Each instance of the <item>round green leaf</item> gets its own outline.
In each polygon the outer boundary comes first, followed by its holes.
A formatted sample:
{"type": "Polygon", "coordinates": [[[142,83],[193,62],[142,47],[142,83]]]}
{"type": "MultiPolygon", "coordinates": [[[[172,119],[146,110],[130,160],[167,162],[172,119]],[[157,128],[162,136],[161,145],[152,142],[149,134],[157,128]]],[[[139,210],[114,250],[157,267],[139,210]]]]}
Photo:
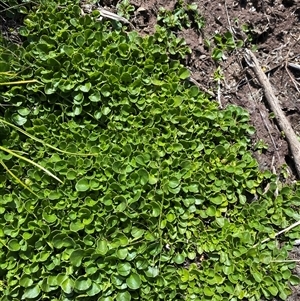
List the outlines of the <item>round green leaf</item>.
{"type": "Polygon", "coordinates": [[[142,185],[146,185],[144,184],[148,183],[149,178],[149,174],[147,170],[144,169],[140,169],[138,172],[138,173],[140,177],[140,182],[142,185]]]}
{"type": "Polygon", "coordinates": [[[185,259],[185,258],[182,254],[178,254],[176,255],[175,255],[173,259],[175,263],[180,264],[184,263],[185,259]]]}
{"type": "Polygon", "coordinates": [[[152,208],[152,214],[154,217],[158,217],[160,215],[161,211],[161,205],[158,203],[154,201],[152,202],[150,203],[152,204],[150,204],[152,208]]]}
{"type": "Polygon", "coordinates": [[[222,195],[218,195],[214,197],[212,197],[211,196],[210,201],[215,204],[217,205],[221,205],[223,202],[225,198],[226,200],[225,196],[224,199],[222,195]]]}
{"type": "Polygon", "coordinates": [[[132,273],[126,280],[126,282],[129,288],[133,290],[134,290],[138,289],[141,285],[141,280],[139,275],[135,273],[132,273]]]}
{"type": "Polygon", "coordinates": [[[119,45],[119,52],[121,56],[125,57],[127,56],[129,51],[129,47],[127,43],[122,43],[120,44],[119,45]]]}
{"type": "Polygon", "coordinates": [[[33,284],[33,280],[32,280],[31,276],[27,275],[28,274],[23,274],[19,281],[19,284],[22,286],[27,288],[28,287],[32,285],[33,284]]]}
{"type": "Polygon", "coordinates": [[[300,282],[300,278],[298,276],[292,275],[289,280],[290,283],[292,283],[290,284],[294,286],[299,284],[300,282]]]}
{"type": "Polygon", "coordinates": [[[7,245],[8,249],[11,251],[19,251],[21,247],[19,243],[16,239],[13,239],[9,241],[7,245]]]}
{"type": "Polygon", "coordinates": [[[278,288],[274,285],[272,286],[270,286],[267,288],[269,292],[270,292],[272,296],[276,296],[278,293],[278,288]]]}
{"type": "Polygon", "coordinates": [[[174,188],[175,188],[180,184],[180,180],[179,179],[175,177],[171,177],[169,181],[169,187],[174,188]]]}
{"type": "Polygon", "coordinates": [[[87,179],[83,178],[81,179],[77,182],[75,187],[77,191],[82,192],[84,192],[88,190],[89,188],[89,181],[87,179]]]}
{"type": "Polygon", "coordinates": [[[100,255],[105,255],[107,253],[108,249],[107,241],[105,240],[100,240],[98,241],[97,242],[97,249],[98,253],[102,254],[100,255]]]}
{"type": "Polygon", "coordinates": [[[87,92],[85,93],[89,92],[92,86],[92,84],[88,82],[89,83],[85,83],[85,84],[80,86],[79,89],[83,92],[87,92]]]}
{"type": "Polygon", "coordinates": [[[183,149],[183,145],[179,143],[174,143],[172,146],[174,151],[177,152],[179,152],[183,149]]]}
{"type": "Polygon", "coordinates": [[[103,107],[102,112],[103,115],[106,116],[111,112],[111,109],[108,107],[103,107]]]}
{"type": "Polygon", "coordinates": [[[75,232],[79,232],[77,231],[84,229],[84,225],[80,220],[76,220],[76,221],[70,223],[70,230],[75,232]]]}
{"type": "Polygon", "coordinates": [[[20,115],[16,113],[12,114],[12,119],[16,125],[17,124],[19,126],[20,126],[24,125],[27,121],[27,118],[20,115]]]}
{"type": "Polygon", "coordinates": [[[122,276],[127,276],[129,275],[131,271],[131,267],[130,263],[126,262],[122,262],[124,263],[119,263],[117,267],[117,269],[118,273],[122,276]]]}
{"type": "Polygon", "coordinates": [[[263,279],[263,275],[257,271],[251,271],[252,275],[256,282],[260,283],[263,279]]]}
{"type": "Polygon", "coordinates": [[[80,35],[76,37],[76,42],[78,46],[82,47],[84,45],[85,41],[84,37],[80,35]]]}
{"type": "Polygon", "coordinates": [[[27,108],[20,108],[19,110],[18,108],[18,113],[22,116],[27,116],[30,112],[31,111],[27,108]]]}
{"type": "Polygon", "coordinates": [[[145,230],[135,227],[133,227],[131,231],[132,236],[137,239],[138,238],[142,237],[145,231],[145,230]]]}
{"type": "Polygon", "coordinates": [[[73,169],[69,169],[66,175],[66,176],[68,180],[72,180],[76,179],[77,175],[76,171],[73,169]]]}
{"type": "Polygon", "coordinates": [[[90,94],[89,98],[91,101],[92,102],[97,102],[101,101],[101,98],[100,93],[101,92],[98,91],[94,92],[91,96],[90,94]]]}
{"type": "Polygon", "coordinates": [[[158,181],[158,179],[153,175],[149,174],[149,184],[153,185],[157,183],[158,181]]]}
{"type": "Polygon", "coordinates": [[[22,296],[23,301],[25,298],[25,300],[30,299],[34,299],[38,297],[41,291],[39,286],[37,284],[36,286],[32,286],[25,289],[24,294],[22,296]]]}
{"type": "Polygon", "coordinates": [[[73,266],[79,267],[81,264],[82,260],[84,256],[85,255],[84,250],[80,249],[76,250],[75,250],[71,253],[70,257],[70,261],[73,266]]]}
{"type": "Polygon", "coordinates": [[[129,292],[125,291],[127,292],[119,292],[116,297],[116,300],[119,301],[129,301],[131,300],[131,296],[129,292]]]}
{"type": "Polygon", "coordinates": [[[213,296],[214,295],[214,291],[209,288],[210,287],[204,287],[203,291],[205,296],[213,296]]]}
{"type": "Polygon", "coordinates": [[[127,257],[128,253],[128,249],[126,248],[121,248],[123,249],[118,249],[116,254],[119,259],[123,260],[127,257]]]}
{"type": "Polygon", "coordinates": [[[101,286],[97,283],[93,282],[92,285],[87,292],[86,292],[88,296],[94,296],[98,294],[101,290],[101,286]]]}
{"type": "Polygon", "coordinates": [[[74,281],[70,278],[65,279],[61,284],[61,287],[63,291],[67,294],[68,294],[72,293],[74,286],[74,281]]]}
{"type": "Polygon", "coordinates": [[[74,52],[74,48],[71,46],[65,44],[65,45],[62,46],[61,50],[66,53],[70,58],[74,52]]]}
{"type": "Polygon", "coordinates": [[[109,85],[108,84],[104,84],[101,88],[101,90],[100,90],[102,95],[106,97],[110,96],[111,92],[111,89],[109,85]]]}
{"type": "Polygon", "coordinates": [[[92,283],[91,279],[87,278],[83,276],[80,276],[75,282],[75,286],[74,286],[76,290],[81,291],[86,291],[91,287],[92,283]]]}
{"type": "Polygon", "coordinates": [[[159,269],[158,268],[149,266],[147,271],[145,272],[146,276],[152,278],[157,277],[159,273],[159,269]]]}
{"type": "Polygon", "coordinates": [[[178,74],[180,78],[181,79],[185,79],[189,77],[190,75],[190,74],[189,70],[183,67],[184,68],[180,68],[178,72],[178,74]]]}

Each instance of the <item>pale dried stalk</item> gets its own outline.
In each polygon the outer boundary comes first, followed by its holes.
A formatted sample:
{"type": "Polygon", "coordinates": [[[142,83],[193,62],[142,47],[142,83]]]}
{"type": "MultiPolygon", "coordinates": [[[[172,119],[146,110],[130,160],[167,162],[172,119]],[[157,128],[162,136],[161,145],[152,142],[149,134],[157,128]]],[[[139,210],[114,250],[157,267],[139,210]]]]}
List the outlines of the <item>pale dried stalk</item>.
{"type": "Polygon", "coordinates": [[[189,81],[193,83],[201,90],[213,97],[215,97],[215,94],[211,91],[206,88],[196,81],[194,78],[190,77],[189,76],[189,81]]]}
{"type": "MultiPolygon", "coordinates": [[[[299,225],[300,225],[300,221],[298,221],[296,222],[290,226],[280,231],[275,234],[275,238],[280,235],[294,228],[299,225]]],[[[264,239],[262,242],[258,243],[261,244],[265,243],[271,240],[271,238],[266,238],[268,239],[264,239]]],[[[255,245],[253,246],[255,247],[259,244],[257,244],[255,245]]]]}
{"type": "Polygon", "coordinates": [[[255,56],[250,50],[246,49],[245,59],[249,66],[252,68],[260,83],[263,87],[266,99],[271,109],[274,113],[277,121],[280,128],[284,133],[287,141],[289,145],[291,153],[293,157],[298,176],[300,177],[300,144],[298,138],[281,108],[278,100],[273,91],[270,83],[264,72],[262,70],[258,61],[255,56]]]}
{"type": "Polygon", "coordinates": [[[299,64],[289,63],[288,62],[288,66],[292,68],[297,69],[299,72],[300,70],[300,65],[299,64]]]}
{"type": "Polygon", "coordinates": [[[131,25],[134,29],[135,28],[134,25],[125,18],[118,15],[107,10],[103,8],[100,7],[96,9],[100,12],[101,16],[100,18],[102,17],[118,21],[131,25]]]}

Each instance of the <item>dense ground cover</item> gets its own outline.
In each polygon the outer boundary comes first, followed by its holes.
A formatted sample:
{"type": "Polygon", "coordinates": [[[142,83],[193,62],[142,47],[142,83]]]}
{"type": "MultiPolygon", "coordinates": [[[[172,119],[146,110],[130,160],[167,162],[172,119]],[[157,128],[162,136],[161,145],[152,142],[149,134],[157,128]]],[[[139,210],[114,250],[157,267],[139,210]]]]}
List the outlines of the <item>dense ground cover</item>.
{"type": "Polygon", "coordinates": [[[31,84],[1,85],[0,158],[2,163],[0,189],[0,281],[1,300],[244,300],[270,299],[275,296],[285,299],[290,292],[289,285],[298,283],[298,278],[291,274],[294,263],[285,261],[292,246],[292,239],[297,237],[297,228],[287,233],[280,243],[273,239],[275,233],[300,219],[296,209],[300,202],[300,193],[297,187],[284,187],[270,171],[261,172],[250,151],[250,135],[256,130],[248,124],[249,114],[238,106],[229,106],[222,110],[202,92],[188,81],[189,71],[177,61],[184,56],[188,50],[183,40],[176,37],[165,28],[159,27],[154,35],[142,37],[121,24],[113,21],[98,20],[99,12],[83,15],[78,2],[62,0],[58,3],[50,1],[37,5],[25,16],[24,25],[20,30],[23,40],[21,45],[8,44],[3,39],[0,66],[4,82],[12,79],[6,72],[14,72],[19,80],[37,80],[31,84]],[[14,155],[19,154],[40,164],[48,173],[14,155]],[[49,172],[58,177],[63,183],[54,179],[49,172]],[[259,243],[270,236],[271,241],[259,243]]]}

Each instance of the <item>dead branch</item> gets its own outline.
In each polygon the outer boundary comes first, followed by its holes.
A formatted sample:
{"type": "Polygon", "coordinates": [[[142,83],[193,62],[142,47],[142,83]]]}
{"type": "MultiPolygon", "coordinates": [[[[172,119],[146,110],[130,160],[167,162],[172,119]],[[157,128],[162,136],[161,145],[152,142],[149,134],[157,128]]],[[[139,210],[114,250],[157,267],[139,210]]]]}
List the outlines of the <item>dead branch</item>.
{"type": "Polygon", "coordinates": [[[130,25],[131,26],[135,29],[134,25],[129,21],[125,18],[120,16],[105,9],[100,7],[99,7],[96,9],[100,12],[101,16],[102,17],[118,21],[123,22],[130,25]]]}
{"type": "Polygon", "coordinates": [[[246,53],[244,56],[247,63],[253,70],[255,74],[263,88],[266,99],[271,109],[274,113],[277,121],[280,128],[284,133],[287,141],[289,145],[291,153],[293,157],[298,176],[300,178],[300,144],[298,138],[281,108],[278,100],[273,91],[270,83],[264,72],[262,70],[258,61],[255,56],[250,50],[246,49],[246,53]]]}
{"type": "Polygon", "coordinates": [[[299,72],[300,70],[300,65],[299,64],[289,63],[288,62],[288,66],[292,68],[297,69],[299,72]]]}
{"type": "Polygon", "coordinates": [[[189,81],[193,83],[201,90],[213,97],[215,97],[215,94],[211,91],[206,88],[196,81],[193,77],[189,77],[189,81]]]}
{"type": "Polygon", "coordinates": [[[129,21],[125,18],[109,11],[99,6],[100,5],[96,6],[95,5],[83,2],[81,5],[81,11],[82,15],[85,15],[85,13],[91,14],[93,10],[98,10],[100,13],[100,17],[96,20],[101,22],[102,18],[105,18],[113,20],[122,22],[128,24],[134,29],[135,29],[134,25],[129,21]]]}
{"type": "MultiPolygon", "coordinates": [[[[294,223],[288,227],[280,231],[275,234],[275,238],[280,235],[300,225],[300,221],[298,221],[294,223]]],[[[261,244],[265,243],[271,240],[271,238],[267,238],[261,242],[259,243],[261,244]]],[[[255,248],[258,244],[255,244],[257,245],[254,245],[255,248]]]]}

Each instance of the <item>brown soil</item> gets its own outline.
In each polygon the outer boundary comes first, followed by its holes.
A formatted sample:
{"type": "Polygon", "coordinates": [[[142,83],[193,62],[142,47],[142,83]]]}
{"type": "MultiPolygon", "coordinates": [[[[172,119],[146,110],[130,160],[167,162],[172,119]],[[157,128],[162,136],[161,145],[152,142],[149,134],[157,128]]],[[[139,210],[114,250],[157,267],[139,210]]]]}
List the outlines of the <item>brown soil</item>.
{"type": "MultiPolygon", "coordinates": [[[[204,46],[204,40],[213,37],[217,32],[222,33],[231,30],[237,39],[245,40],[245,33],[240,29],[242,25],[246,24],[251,27],[252,43],[258,47],[255,54],[268,77],[274,91],[294,130],[300,135],[300,70],[289,68],[288,63],[300,64],[300,0],[266,0],[262,1],[254,0],[250,1],[244,0],[237,1],[229,0],[220,1],[204,0],[184,0],[188,3],[197,3],[200,13],[205,19],[205,27],[200,33],[192,28],[177,32],[178,36],[183,37],[192,50],[191,54],[186,60],[185,65],[190,69],[192,76],[205,90],[210,90],[217,96],[218,88],[212,76],[219,65],[223,71],[225,79],[220,83],[220,101],[223,107],[229,104],[239,105],[246,109],[250,114],[252,124],[256,129],[256,133],[252,138],[253,152],[262,169],[268,169],[278,174],[285,168],[288,175],[287,179],[281,179],[289,183],[296,179],[296,173],[288,145],[277,125],[275,119],[269,117],[271,113],[265,101],[263,90],[252,72],[243,59],[244,50],[247,45],[226,55],[226,59],[216,63],[211,57],[211,51],[204,46]],[[254,145],[261,140],[267,145],[267,149],[262,153],[255,150],[254,145]]],[[[150,34],[154,32],[154,27],[157,22],[157,15],[159,8],[163,7],[170,10],[174,8],[176,0],[130,0],[131,4],[135,6],[136,10],[130,21],[141,34],[150,34]]],[[[300,301],[300,286],[293,288],[293,293],[287,301],[300,301]]],[[[115,11],[116,1],[104,0],[99,3],[106,8],[115,11]]],[[[300,260],[300,247],[295,247],[289,256],[300,260]]],[[[300,263],[294,271],[300,276],[300,263]]]]}

